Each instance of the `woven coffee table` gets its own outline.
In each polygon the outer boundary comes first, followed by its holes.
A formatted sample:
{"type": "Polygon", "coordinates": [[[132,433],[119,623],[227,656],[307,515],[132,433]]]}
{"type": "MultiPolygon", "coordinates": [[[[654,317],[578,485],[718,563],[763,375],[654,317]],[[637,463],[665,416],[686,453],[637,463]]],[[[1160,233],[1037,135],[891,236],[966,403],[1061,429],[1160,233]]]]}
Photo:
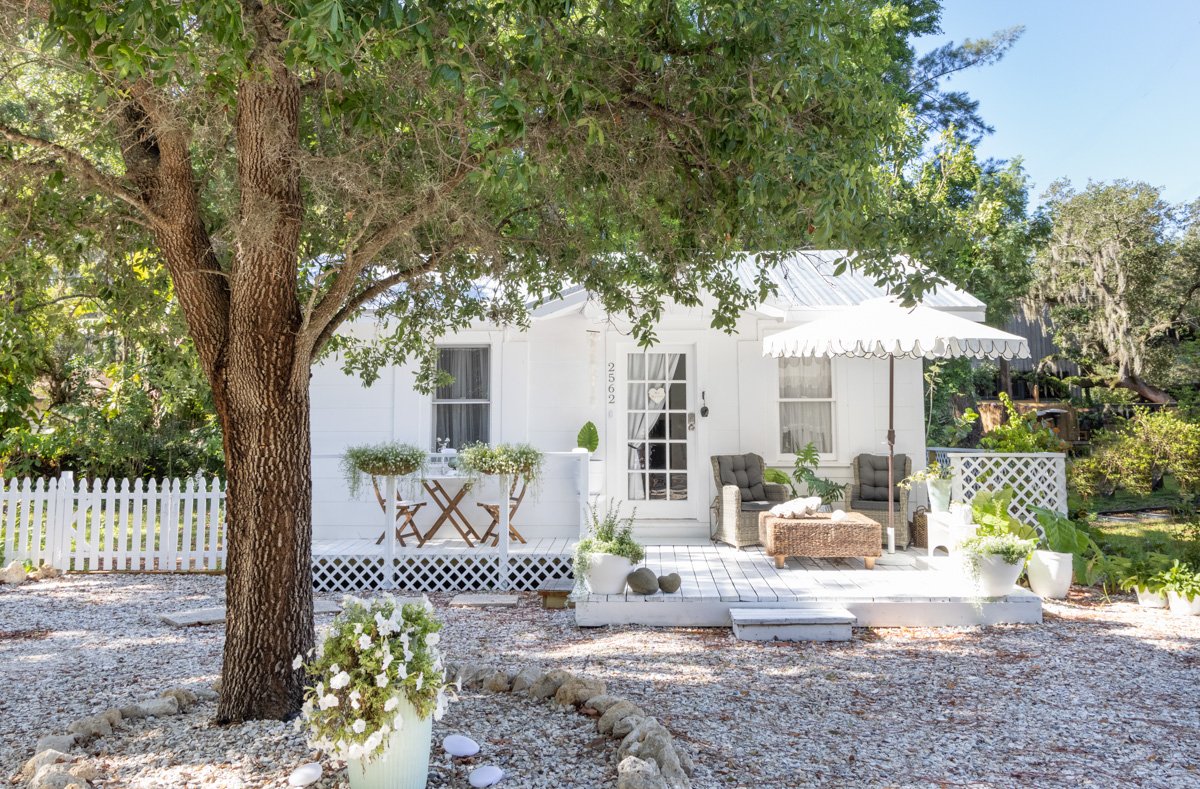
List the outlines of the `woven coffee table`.
{"type": "Polygon", "coordinates": [[[882,530],[881,524],[859,512],[849,512],[844,519],[835,522],[827,514],[818,514],[801,518],[785,518],[762,512],[759,521],[760,538],[767,554],[774,557],[776,568],[783,568],[788,557],[827,558],[862,557],[867,569],[873,569],[876,556],[881,556],[882,530]]]}

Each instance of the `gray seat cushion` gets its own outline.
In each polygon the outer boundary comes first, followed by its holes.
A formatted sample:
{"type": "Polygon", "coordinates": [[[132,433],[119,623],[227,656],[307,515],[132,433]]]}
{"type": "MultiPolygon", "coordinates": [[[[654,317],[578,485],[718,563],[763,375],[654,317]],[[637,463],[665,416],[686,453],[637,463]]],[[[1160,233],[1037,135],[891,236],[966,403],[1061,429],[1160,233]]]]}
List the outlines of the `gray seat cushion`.
{"type": "MultiPolygon", "coordinates": [[[[887,512],[887,501],[862,500],[856,499],[853,503],[853,509],[857,511],[870,511],[887,512]]],[[[899,498],[897,497],[893,502],[893,510],[898,511],[899,505],[899,498]]]]}
{"type": "Polygon", "coordinates": [[[739,455],[717,456],[718,467],[722,485],[736,485],[740,490],[742,502],[767,500],[763,478],[763,468],[757,456],[751,455],[739,455]]]}
{"type": "Polygon", "coordinates": [[[775,504],[770,501],[748,501],[742,500],[741,509],[744,512],[760,512],[769,510],[775,504]]]}
{"type": "MultiPolygon", "coordinates": [[[[866,509],[865,502],[882,502],[880,509],[885,509],[888,496],[887,480],[888,460],[887,455],[872,455],[864,454],[858,456],[859,488],[854,503],[856,509],[866,509]]],[[[904,477],[906,457],[903,453],[894,456],[892,484],[897,485],[904,477]]],[[[899,501],[899,488],[893,493],[894,501],[899,501]]]]}

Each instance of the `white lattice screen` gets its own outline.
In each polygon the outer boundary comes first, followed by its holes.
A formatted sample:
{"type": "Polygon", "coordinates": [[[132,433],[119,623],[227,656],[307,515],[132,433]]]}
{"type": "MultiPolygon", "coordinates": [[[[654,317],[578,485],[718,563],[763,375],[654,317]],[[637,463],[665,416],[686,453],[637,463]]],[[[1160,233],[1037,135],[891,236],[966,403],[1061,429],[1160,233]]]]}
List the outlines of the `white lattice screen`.
{"type": "Polygon", "coordinates": [[[970,502],[980,490],[998,490],[1007,486],[1013,489],[1015,495],[1008,511],[1017,519],[1030,524],[1035,523],[1032,507],[1041,507],[1063,513],[1067,513],[1067,495],[1065,465],[1065,455],[1061,453],[1004,453],[973,451],[952,453],[948,456],[955,473],[952,496],[956,500],[970,502]]]}
{"type": "MultiPolygon", "coordinates": [[[[503,564],[498,554],[452,555],[431,553],[427,555],[405,555],[394,559],[395,576],[393,588],[401,591],[426,592],[474,591],[504,589],[515,591],[533,591],[546,581],[571,576],[572,564],[570,555],[550,554],[521,554],[509,556],[507,566],[507,583],[503,583],[503,564]]],[[[377,556],[317,556],[313,563],[313,584],[316,591],[358,592],[375,591],[388,588],[384,575],[385,561],[377,556]]]]}

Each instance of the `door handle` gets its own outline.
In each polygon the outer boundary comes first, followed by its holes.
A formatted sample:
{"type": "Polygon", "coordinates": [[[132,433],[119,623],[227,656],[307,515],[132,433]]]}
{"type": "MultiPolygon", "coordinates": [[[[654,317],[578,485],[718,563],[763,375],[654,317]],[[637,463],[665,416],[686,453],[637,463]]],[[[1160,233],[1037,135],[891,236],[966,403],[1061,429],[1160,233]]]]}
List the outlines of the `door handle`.
{"type": "Polygon", "coordinates": [[[690,431],[694,431],[696,426],[696,416],[694,412],[688,412],[687,417],[687,429],[690,431]]]}

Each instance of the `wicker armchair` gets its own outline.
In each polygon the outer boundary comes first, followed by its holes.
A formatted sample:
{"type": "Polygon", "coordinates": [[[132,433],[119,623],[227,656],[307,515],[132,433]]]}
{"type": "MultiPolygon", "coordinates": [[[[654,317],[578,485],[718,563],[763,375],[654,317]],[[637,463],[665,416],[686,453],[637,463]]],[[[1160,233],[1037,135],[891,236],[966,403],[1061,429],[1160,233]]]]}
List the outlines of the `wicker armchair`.
{"type": "Polygon", "coordinates": [[[789,496],[788,487],[778,484],[766,483],[763,478],[765,463],[760,455],[748,453],[743,455],[712,456],[711,460],[717,493],[714,505],[716,520],[714,539],[739,548],[759,544],[759,514],[777,503],[787,501],[789,496]]]}
{"type": "MultiPolygon", "coordinates": [[[[863,495],[863,473],[860,469],[864,465],[872,468],[874,478],[868,481],[877,496],[880,489],[886,496],[887,455],[859,455],[852,460],[853,482],[846,486],[844,505],[846,510],[859,512],[878,521],[886,530],[888,513],[886,498],[865,499],[863,495]]],[[[909,517],[909,491],[897,486],[894,510],[897,516],[895,520],[895,541],[898,548],[903,549],[910,542],[909,517]]],[[[912,460],[906,454],[896,454],[894,461],[893,483],[897,483],[912,474],[912,460]]]]}

